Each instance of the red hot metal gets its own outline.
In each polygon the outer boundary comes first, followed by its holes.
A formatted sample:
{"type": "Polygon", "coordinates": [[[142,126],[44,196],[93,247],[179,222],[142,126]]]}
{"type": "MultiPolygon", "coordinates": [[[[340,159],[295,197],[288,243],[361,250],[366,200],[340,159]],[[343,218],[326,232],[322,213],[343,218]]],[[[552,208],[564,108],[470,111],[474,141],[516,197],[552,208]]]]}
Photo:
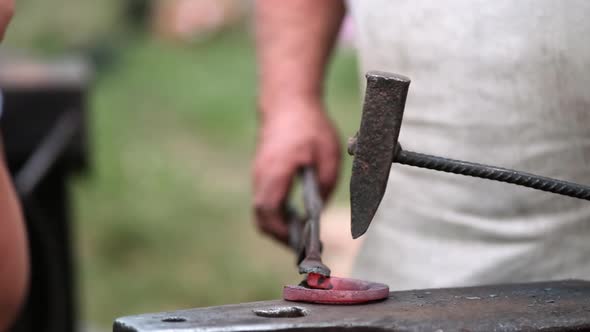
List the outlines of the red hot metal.
{"type": "Polygon", "coordinates": [[[387,298],[389,294],[389,290],[388,285],[347,278],[340,278],[336,277],[326,278],[322,281],[312,275],[312,279],[307,279],[308,285],[311,280],[312,286],[327,287],[326,282],[332,287],[328,288],[310,288],[302,286],[285,286],[283,290],[283,298],[288,301],[328,304],[357,304],[380,300],[387,298]]]}

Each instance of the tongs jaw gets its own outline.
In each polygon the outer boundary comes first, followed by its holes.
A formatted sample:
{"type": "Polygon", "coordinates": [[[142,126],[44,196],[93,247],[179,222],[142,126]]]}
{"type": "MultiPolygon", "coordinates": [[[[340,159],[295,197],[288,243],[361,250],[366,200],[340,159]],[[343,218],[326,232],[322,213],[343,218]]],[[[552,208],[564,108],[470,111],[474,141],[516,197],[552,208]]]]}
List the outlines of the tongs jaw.
{"type": "Polygon", "coordinates": [[[289,216],[289,243],[297,255],[297,260],[300,274],[314,273],[329,277],[331,272],[329,268],[322,263],[321,256],[322,246],[320,240],[319,220],[323,206],[315,171],[312,167],[304,167],[301,173],[303,188],[303,201],[306,212],[304,217],[299,216],[293,208],[289,208],[288,212],[289,216]]]}

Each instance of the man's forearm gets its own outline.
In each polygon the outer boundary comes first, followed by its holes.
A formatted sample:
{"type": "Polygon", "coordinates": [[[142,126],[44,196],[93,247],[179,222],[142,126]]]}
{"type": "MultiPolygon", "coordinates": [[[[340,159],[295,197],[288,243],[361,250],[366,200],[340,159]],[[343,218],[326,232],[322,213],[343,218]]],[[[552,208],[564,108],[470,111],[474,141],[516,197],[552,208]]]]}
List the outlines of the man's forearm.
{"type": "Polygon", "coordinates": [[[259,108],[261,117],[256,153],[253,164],[253,205],[258,229],[284,243],[288,242],[287,220],[284,209],[293,180],[302,167],[312,166],[316,169],[323,198],[328,199],[337,181],[340,162],[340,149],[338,133],[323,110],[321,98],[325,68],[340,26],[344,12],[343,0],[257,0],[255,17],[259,72],[259,108]]]}
{"type": "Polygon", "coordinates": [[[321,96],[325,67],[334,44],[345,10],[343,0],[286,0],[282,1],[270,0],[256,0],[256,34],[258,54],[259,76],[259,97],[260,109],[263,114],[275,111],[280,112],[282,108],[275,106],[283,102],[297,100],[303,101],[310,100],[318,100],[321,96]]]}
{"type": "Polygon", "coordinates": [[[27,243],[22,214],[10,179],[3,159],[2,142],[0,139],[0,331],[5,331],[15,318],[24,300],[28,282],[28,260],[27,243]]]}

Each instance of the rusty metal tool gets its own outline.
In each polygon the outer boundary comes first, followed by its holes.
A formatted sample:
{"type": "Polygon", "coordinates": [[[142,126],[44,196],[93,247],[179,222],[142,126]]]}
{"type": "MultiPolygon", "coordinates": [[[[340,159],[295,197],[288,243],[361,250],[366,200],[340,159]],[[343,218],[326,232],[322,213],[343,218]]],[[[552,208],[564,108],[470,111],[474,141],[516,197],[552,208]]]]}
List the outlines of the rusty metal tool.
{"type": "Polygon", "coordinates": [[[458,288],[415,290],[391,292],[385,301],[359,305],[338,306],[289,302],[281,300],[257,302],[147,314],[118,318],[113,325],[113,332],[206,331],[210,332],[257,331],[344,331],[355,332],[378,331],[385,332],[458,331],[487,332],[491,331],[504,332],[528,331],[533,332],[547,332],[590,331],[590,281],[559,281],[458,288]]]}
{"type": "Polygon", "coordinates": [[[289,209],[290,218],[290,240],[289,238],[290,245],[295,251],[298,256],[299,274],[314,273],[319,274],[326,277],[330,276],[331,270],[321,261],[320,221],[320,217],[323,206],[323,202],[319,192],[319,187],[315,170],[309,166],[303,168],[301,172],[301,178],[303,190],[303,201],[306,213],[304,217],[299,216],[293,209],[289,209]]]}
{"type": "Polygon", "coordinates": [[[366,74],[367,82],[366,91],[360,128],[356,136],[350,139],[348,151],[354,158],[350,185],[351,203],[351,229],[353,238],[358,238],[366,232],[384,195],[392,162],[439,171],[504,182],[581,199],[590,200],[590,187],[578,184],[509,169],[470,162],[450,159],[403,150],[398,141],[410,79],[400,75],[382,72],[373,71],[366,74]]]}
{"type": "MultiPolygon", "coordinates": [[[[315,172],[312,167],[306,167],[301,170],[301,178],[303,193],[303,203],[306,212],[303,218],[290,206],[286,209],[289,216],[289,244],[295,251],[300,274],[308,274],[299,285],[288,285],[283,288],[283,299],[292,301],[321,303],[355,303],[362,302],[367,296],[366,292],[342,286],[350,286],[350,283],[340,282],[342,278],[330,278],[331,271],[321,260],[322,245],[320,239],[319,221],[323,205],[315,172]]],[[[388,290],[387,285],[382,285],[379,295],[381,299],[387,296],[388,290]]],[[[377,299],[373,290],[371,299],[377,299]]]]}
{"type": "Polygon", "coordinates": [[[322,247],[320,242],[319,221],[323,205],[315,172],[312,167],[304,167],[301,172],[301,178],[303,189],[303,199],[306,212],[305,218],[300,218],[293,208],[289,208],[290,220],[289,226],[290,244],[297,254],[300,274],[307,274],[305,280],[298,285],[288,285],[283,288],[283,299],[291,301],[312,303],[335,304],[354,304],[363,303],[385,299],[389,293],[388,285],[378,283],[346,278],[330,277],[331,270],[321,261],[321,251],[322,247]]]}

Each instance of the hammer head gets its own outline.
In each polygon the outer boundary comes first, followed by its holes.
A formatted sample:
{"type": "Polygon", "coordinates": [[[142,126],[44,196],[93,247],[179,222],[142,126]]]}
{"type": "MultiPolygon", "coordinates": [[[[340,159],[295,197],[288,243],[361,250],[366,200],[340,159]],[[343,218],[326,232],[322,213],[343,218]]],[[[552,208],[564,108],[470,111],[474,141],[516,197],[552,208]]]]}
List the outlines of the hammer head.
{"type": "Polygon", "coordinates": [[[371,71],[366,74],[367,83],[360,128],[355,138],[351,139],[348,152],[354,156],[350,186],[351,208],[351,225],[352,237],[356,239],[366,232],[376,212],[385,192],[392,162],[395,155],[410,80],[404,76],[383,72],[371,71]]]}

